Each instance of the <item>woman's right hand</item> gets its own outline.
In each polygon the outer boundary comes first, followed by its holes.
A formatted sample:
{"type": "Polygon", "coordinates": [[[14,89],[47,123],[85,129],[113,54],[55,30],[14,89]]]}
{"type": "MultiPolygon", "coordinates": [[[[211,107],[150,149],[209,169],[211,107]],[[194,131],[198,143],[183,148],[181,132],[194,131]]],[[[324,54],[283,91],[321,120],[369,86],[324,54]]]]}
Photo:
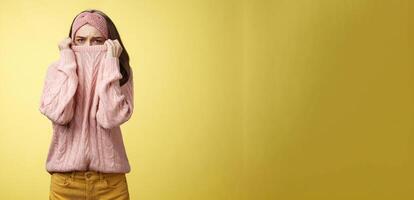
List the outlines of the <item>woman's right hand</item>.
{"type": "Polygon", "coordinates": [[[69,45],[72,45],[72,39],[69,37],[64,38],[58,45],[59,49],[59,50],[68,49],[72,46],[69,45]]]}

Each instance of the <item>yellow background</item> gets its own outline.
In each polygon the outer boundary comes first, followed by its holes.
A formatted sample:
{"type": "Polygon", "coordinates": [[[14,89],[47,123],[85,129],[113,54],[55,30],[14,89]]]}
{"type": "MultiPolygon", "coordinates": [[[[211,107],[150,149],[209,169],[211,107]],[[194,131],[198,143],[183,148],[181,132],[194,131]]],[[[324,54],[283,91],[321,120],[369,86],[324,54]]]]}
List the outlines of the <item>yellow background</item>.
{"type": "Polygon", "coordinates": [[[236,200],[315,199],[320,200],[345,199],[414,199],[414,96],[413,17],[414,2],[409,0],[272,0],[233,0],[78,1],[22,1],[0,0],[0,178],[0,199],[48,199],[50,177],[44,167],[51,136],[51,124],[38,110],[41,91],[47,66],[59,57],[57,43],[67,36],[74,16],[84,9],[93,8],[102,10],[112,18],[131,57],[135,83],[135,108],[133,117],[122,128],[126,147],[131,166],[131,173],[126,174],[132,199],[153,200],[236,200]]]}

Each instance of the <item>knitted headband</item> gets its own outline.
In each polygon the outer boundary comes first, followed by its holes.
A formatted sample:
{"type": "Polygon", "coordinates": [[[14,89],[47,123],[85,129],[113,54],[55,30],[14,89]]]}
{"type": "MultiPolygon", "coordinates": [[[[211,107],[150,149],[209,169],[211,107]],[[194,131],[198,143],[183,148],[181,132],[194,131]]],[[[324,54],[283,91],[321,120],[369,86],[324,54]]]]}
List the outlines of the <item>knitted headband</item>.
{"type": "Polygon", "coordinates": [[[88,23],[93,26],[101,32],[105,38],[106,39],[108,39],[108,31],[106,21],[103,16],[100,15],[96,13],[87,12],[83,12],[77,16],[74,21],[72,27],[72,33],[71,38],[74,39],[75,34],[78,29],[87,23],[88,23]]]}

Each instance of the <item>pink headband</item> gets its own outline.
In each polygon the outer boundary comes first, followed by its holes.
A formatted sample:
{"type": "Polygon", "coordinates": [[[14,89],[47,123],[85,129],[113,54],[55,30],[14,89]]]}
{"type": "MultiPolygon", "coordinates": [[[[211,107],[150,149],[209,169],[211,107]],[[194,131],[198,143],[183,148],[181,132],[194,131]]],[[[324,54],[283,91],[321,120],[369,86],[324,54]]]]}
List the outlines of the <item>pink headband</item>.
{"type": "Polygon", "coordinates": [[[74,39],[75,34],[78,29],[87,23],[88,23],[93,26],[97,29],[104,35],[105,39],[108,39],[108,31],[106,21],[103,16],[100,15],[96,13],[87,12],[83,12],[77,16],[72,26],[72,33],[71,38],[74,39]]]}

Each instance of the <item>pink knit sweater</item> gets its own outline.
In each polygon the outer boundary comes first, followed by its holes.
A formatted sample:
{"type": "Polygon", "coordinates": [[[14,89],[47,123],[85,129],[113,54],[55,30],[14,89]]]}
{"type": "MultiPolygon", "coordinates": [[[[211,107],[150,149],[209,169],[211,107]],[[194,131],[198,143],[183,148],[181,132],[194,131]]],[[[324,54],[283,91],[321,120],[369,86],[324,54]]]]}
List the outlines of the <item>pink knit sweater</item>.
{"type": "Polygon", "coordinates": [[[108,173],[130,173],[130,167],[123,141],[120,125],[129,120],[133,112],[133,74],[131,68],[129,80],[121,87],[119,81],[122,77],[119,69],[120,65],[118,57],[106,57],[107,45],[96,45],[94,46],[73,46],[69,49],[60,50],[60,59],[49,65],[46,75],[39,108],[40,112],[52,121],[53,134],[46,162],[46,169],[49,173],[56,172],[79,171],[93,170],[108,173]]]}

